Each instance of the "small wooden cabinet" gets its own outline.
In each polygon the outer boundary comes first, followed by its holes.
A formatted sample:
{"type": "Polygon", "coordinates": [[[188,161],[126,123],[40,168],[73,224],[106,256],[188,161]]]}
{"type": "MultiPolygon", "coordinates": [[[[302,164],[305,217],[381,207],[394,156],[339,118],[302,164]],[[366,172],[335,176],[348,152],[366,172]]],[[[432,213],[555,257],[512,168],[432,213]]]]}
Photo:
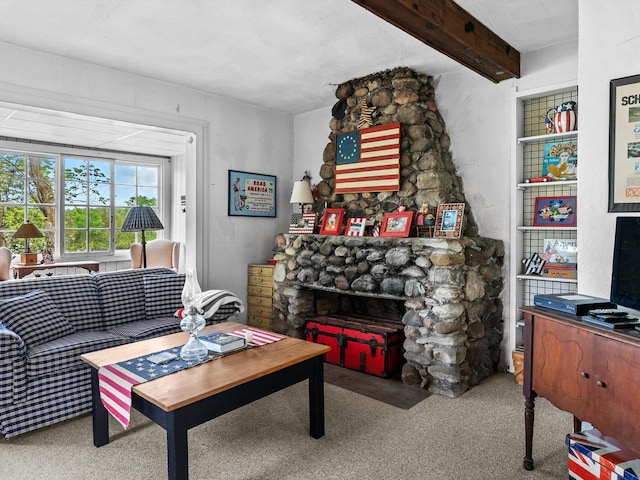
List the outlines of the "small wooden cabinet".
{"type": "Polygon", "coordinates": [[[579,317],[566,315],[534,307],[524,307],[524,351],[525,355],[524,376],[526,451],[524,465],[526,469],[533,469],[532,446],[534,415],[534,400],[537,395],[544,397],[557,407],[573,414],[575,419],[574,428],[579,428],[580,421],[588,421],[604,434],[615,438],[633,450],[640,452],[640,401],[640,382],[636,381],[640,369],[640,333],[634,330],[616,331],[584,324],[579,317]]]}
{"type": "Polygon", "coordinates": [[[271,265],[249,265],[248,270],[248,306],[247,310],[248,320],[248,325],[269,330],[272,328],[273,300],[273,273],[274,267],[271,265]]]}

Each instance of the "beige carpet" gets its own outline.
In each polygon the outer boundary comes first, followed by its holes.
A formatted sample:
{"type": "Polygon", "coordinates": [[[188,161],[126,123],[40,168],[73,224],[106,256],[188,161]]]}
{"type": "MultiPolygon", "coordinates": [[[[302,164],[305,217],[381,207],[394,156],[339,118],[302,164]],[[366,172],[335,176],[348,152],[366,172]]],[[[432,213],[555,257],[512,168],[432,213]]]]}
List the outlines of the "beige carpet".
{"type": "MultiPolygon", "coordinates": [[[[307,383],[294,386],[193,429],[190,433],[190,479],[258,480],[367,479],[473,480],[567,479],[567,456],[564,438],[571,428],[571,415],[556,409],[543,399],[537,401],[534,452],[536,470],[529,472],[522,469],[522,457],[524,453],[523,397],[511,374],[496,374],[455,400],[433,395],[406,411],[329,384],[325,388],[326,435],[318,441],[308,436],[307,383]]],[[[67,480],[166,479],[165,432],[135,411],[130,429],[125,431],[115,422],[111,423],[111,443],[99,449],[92,446],[91,419],[88,415],[7,440],[0,439],[0,471],[2,479],[21,480],[67,480]]]]}

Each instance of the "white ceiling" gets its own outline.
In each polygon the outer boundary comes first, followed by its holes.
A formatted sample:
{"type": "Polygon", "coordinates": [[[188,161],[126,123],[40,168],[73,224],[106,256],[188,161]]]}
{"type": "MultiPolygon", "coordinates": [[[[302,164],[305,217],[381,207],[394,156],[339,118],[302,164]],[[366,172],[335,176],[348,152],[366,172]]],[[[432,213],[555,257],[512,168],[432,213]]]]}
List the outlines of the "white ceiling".
{"type": "MultiPolygon", "coordinates": [[[[54,0],[0,0],[0,42],[74,59],[173,83],[270,109],[296,114],[332,105],[335,101],[335,86],[347,80],[398,66],[406,66],[436,76],[465,68],[367,11],[350,0],[54,0]]],[[[84,118],[59,112],[31,111],[8,105],[0,110],[0,136],[28,138],[102,148],[172,155],[175,148],[183,149],[184,139],[176,139],[176,133],[90,118],[90,128],[83,128],[84,118]],[[147,151],[158,140],[160,147],[147,151]]],[[[578,0],[457,0],[458,4],[522,53],[578,39],[578,0]]]]}

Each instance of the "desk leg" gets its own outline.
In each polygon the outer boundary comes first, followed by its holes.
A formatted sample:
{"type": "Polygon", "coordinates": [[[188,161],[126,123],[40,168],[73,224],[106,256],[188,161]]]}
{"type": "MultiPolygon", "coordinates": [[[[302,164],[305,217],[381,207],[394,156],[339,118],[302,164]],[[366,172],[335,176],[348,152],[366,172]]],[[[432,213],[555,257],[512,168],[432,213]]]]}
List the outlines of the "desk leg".
{"type": "Polygon", "coordinates": [[[532,395],[525,397],[525,456],[523,462],[524,469],[529,470],[533,470],[532,446],[535,410],[535,395],[532,395]]]}
{"type": "Polygon", "coordinates": [[[324,382],[323,375],[324,355],[315,357],[312,367],[312,372],[309,378],[309,403],[310,425],[310,435],[314,438],[318,439],[324,436],[324,382]]]}
{"type": "Polygon", "coordinates": [[[91,374],[92,402],[93,442],[95,447],[100,447],[109,443],[108,413],[101,400],[99,389],[98,370],[92,367],[91,374]]]}
{"type": "Polygon", "coordinates": [[[176,420],[175,415],[172,415],[171,421],[167,431],[167,450],[168,480],[188,480],[189,473],[188,466],[188,444],[187,429],[180,425],[177,425],[178,421],[176,420]]]}

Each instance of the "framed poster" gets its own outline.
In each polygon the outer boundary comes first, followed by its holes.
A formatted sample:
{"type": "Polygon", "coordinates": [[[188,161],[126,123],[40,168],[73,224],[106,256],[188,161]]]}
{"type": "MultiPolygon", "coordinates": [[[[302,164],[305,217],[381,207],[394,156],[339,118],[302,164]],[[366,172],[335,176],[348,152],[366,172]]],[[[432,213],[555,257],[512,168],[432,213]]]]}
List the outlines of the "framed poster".
{"type": "Polygon", "coordinates": [[[575,196],[560,196],[558,197],[537,197],[535,201],[535,209],[533,219],[533,226],[558,227],[573,227],[577,226],[577,208],[575,196]]]}
{"type": "Polygon", "coordinates": [[[235,216],[266,217],[276,217],[277,194],[276,189],[276,176],[230,170],[228,172],[228,216],[235,216]]]}
{"type": "Polygon", "coordinates": [[[617,79],[610,81],[610,122],[609,145],[609,195],[608,212],[621,212],[640,211],[640,75],[617,79]]]}
{"type": "Polygon", "coordinates": [[[345,212],[345,209],[338,209],[326,208],[323,217],[320,232],[320,234],[327,235],[340,235],[341,231],[342,223],[345,212]]]}
{"type": "Polygon", "coordinates": [[[406,211],[402,212],[384,213],[382,224],[380,231],[380,237],[408,237],[412,223],[413,211],[406,211]]]}
{"type": "Polygon", "coordinates": [[[366,225],[366,218],[362,217],[352,217],[348,219],[346,228],[345,235],[350,236],[364,236],[366,225]]]}
{"type": "Polygon", "coordinates": [[[462,231],[462,226],[465,203],[451,203],[449,204],[442,204],[438,205],[434,235],[434,237],[441,238],[460,238],[462,231]]]}

